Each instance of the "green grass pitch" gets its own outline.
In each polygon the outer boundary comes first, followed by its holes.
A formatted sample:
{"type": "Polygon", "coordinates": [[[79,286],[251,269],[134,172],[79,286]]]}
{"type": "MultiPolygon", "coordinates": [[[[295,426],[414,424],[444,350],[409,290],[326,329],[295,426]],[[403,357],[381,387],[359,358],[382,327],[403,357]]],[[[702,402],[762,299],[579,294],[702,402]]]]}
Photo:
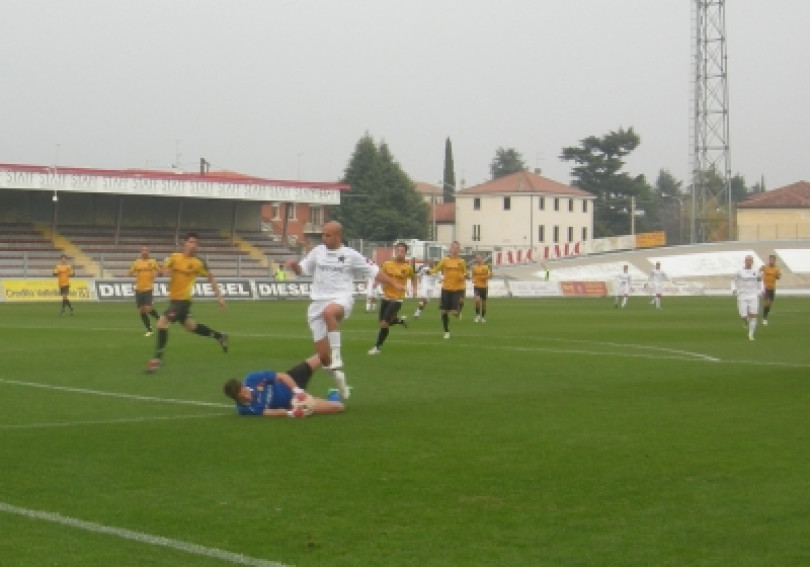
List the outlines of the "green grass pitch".
{"type": "MultiPolygon", "coordinates": [[[[610,299],[492,299],[486,324],[473,323],[473,302],[468,300],[461,320],[451,320],[451,340],[444,340],[435,301],[408,329],[394,327],[380,357],[365,354],[377,337],[376,315],[363,312],[362,300],[343,327],[343,356],[353,395],[344,414],[301,419],[237,418],[220,388],[225,379],[262,368],[287,369],[313,352],[303,301],[230,302],[225,312],[204,301],[194,305],[196,319],[231,335],[231,352],[223,354],[216,343],[172,326],[164,368],[153,376],[142,373],[153,349],[131,303],[76,303],[76,316],[57,317],[57,304],[0,304],[0,535],[0,564],[19,566],[157,565],[440,566],[796,566],[810,564],[810,351],[807,332],[810,304],[805,298],[778,297],[768,327],[758,326],[755,342],[748,341],[732,298],[665,298],[662,311],[634,296],[626,309],[614,309],[610,299]]],[[[317,372],[310,389],[323,397],[332,385],[327,373],[317,372]]],[[[413,315],[412,299],[402,313],[413,315]]]]}

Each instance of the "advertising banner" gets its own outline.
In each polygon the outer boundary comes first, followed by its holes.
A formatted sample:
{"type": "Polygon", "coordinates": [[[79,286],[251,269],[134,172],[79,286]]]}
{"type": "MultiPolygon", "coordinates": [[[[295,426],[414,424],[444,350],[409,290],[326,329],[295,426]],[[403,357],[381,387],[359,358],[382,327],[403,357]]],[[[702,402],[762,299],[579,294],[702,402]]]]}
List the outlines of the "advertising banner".
{"type": "Polygon", "coordinates": [[[607,297],[607,287],[604,281],[564,281],[559,283],[563,296],[597,297],[607,297]]]}
{"type": "MultiPolygon", "coordinates": [[[[129,299],[135,297],[133,282],[119,279],[97,279],[94,284],[97,297],[101,301],[129,299]]],[[[250,278],[222,278],[217,280],[217,284],[222,295],[226,300],[241,299],[254,299],[255,297],[250,278]]],[[[194,299],[215,299],[216,295],[213,288],[207,280],[195,282],[192,294],[194,299]]],[[[155,282],[153,289],[153,295],[155,299],[168,299],[168,281],[163,279],[155,282]]]]}
{"type": "MultiPolygon", "coordinates": [[[[26,279],[22,278],[8,278],[0,280],[0,288],[2,288],[2,301],[11,302],[36,301],[61,301],[61,295],[55,278],[26,279]]],[[[70,284],[69,300],[74,301],[80,301],[95,300],[95,295],[91,280],[76,278],[72,278],[70,284]]]]}

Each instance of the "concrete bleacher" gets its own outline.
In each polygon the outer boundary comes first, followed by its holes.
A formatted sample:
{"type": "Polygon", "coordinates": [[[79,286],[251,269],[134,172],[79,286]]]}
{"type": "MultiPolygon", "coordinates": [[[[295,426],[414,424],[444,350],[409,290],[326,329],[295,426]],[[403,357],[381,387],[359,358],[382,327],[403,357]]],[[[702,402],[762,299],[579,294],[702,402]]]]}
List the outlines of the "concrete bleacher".
{"type": "Polygon", "coordinates": [[[742,260],[746,254],[754,254],[756,268],[766,262],[769,254],[776,254],[782,277],[777,287],[784,292],[803,293],[810,288],[810,240],[774,240],[770,241],[737,241],[630,250],[543,260],[529,264],[496,267],[496,275],[516,279],[545,279],[547,271],[549,279],[560,281],[604,281],[612,283],[624,264],[628,264],[631,277],[634,281],[645,281],[656,261],[660,261],[662,269],[674,280],[695,283],[708,293],[728,293],[732,274],[742,266],[742,260]]]}
{"type": "MultiPolygon", "coordinates": [[[[128,271],[132,261],[138,257],[142,244],[149,247],[151,256],[161,261],[171,253],[181,249],[185,231],[176,232],[173,228],[145,228],[123,227],[118,230],[110,226],[58,226],[55,234],[50,234],[50,229],[29,224],[2,224],[0,228],[0,277],[27,277],[50,276],[63,251],[68,254],[78,277],[129,277],[128,271]]],[[[219,277],[272,277],[274,268],[292,255],[292,251],[267,237],[263,231],[238,232],[236,236],[248,243],[251,250],[239,245],[226,234],[217,229],[193,229],[199,236],[198,254],[205,259],[213,273],[219,277]]]]}

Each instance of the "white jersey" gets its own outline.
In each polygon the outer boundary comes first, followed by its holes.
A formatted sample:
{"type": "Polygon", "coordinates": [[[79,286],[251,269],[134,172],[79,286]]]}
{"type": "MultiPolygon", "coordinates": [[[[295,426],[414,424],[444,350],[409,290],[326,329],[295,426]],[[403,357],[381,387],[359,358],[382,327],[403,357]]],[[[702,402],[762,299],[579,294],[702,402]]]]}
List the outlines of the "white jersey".
{"type": "Polygon", "coordinates": [[[342,246],[335,250],[330,250],[323,244],[319,244],[310,251],[299,263],[303,275],[312,275],[313,279],[310,296],[313,301],[352,298],[354,293],[354,280],[375,277],[379,270],[378,266],[352,248],[342,246]]]}
{"type": "Polygon", "coordinates": [[[664,280],[669,280],[669,278],[665,272],[659,269],[653,269],[649,277],[649,281],[655,289],[661,289],[663,284],[664,280]]]}
{"type": "Polygon", "coordinates": [[[731,289],[737,293],[738,297],[756,297],[761,291],[762,286],[761,281],[761,273],[757,270],[753,268],[742,268],[735,273],[731,283],[731,289]]]}
{"type": "Polygon", "coordinates": [[[425,263],[418,268],[417,275],[419,282],[419,287],[420,293],[424,294],[425,291],[434,289],[441,276],[439,273],[431,274],[430,269],[425,263]]]}
{"type": "Polygon", "coordinates": [[[623,272],[616,276],[617,294],[623,295],[629,293],[630,287],[630,282],[631,278],[629,273],[623,272]]]}

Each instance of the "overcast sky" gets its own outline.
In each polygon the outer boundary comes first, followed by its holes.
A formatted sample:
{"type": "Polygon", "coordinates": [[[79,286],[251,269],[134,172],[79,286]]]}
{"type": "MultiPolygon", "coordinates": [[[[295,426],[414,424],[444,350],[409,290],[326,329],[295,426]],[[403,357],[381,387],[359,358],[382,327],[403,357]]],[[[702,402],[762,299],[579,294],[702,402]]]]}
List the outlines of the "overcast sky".
{"type": "MultiPolygon", "coordinates": [[[[457,180],[469,186],[488,180],[489,166],[499,146],[519,150],[529,168],[539,167],[547,177],[569,184],[571,164],[558,160],[562,148],[622,127],[633,127],[643,140],[624,168],[631,174],[644,173],[652,184],[663,167],[688,185],[690,166],[692,0],[176,0],[3,0],[0,39],[0,163],[111,168],[165,168],[175,163],[192,172],[204,156],[214,167],[274,179],[332,181],[341,177],[357,141],[366,133],[386,142],[406,173],[415,181],[435,182],[442,178],[445,138],[452,140],[457,180]]],[[[810,178],[810,113],[807,108],[810,0],[732,0],[726,4],[732,171],[743,175],[750,187],[763,176],[769,189],[810,178]]]]}

